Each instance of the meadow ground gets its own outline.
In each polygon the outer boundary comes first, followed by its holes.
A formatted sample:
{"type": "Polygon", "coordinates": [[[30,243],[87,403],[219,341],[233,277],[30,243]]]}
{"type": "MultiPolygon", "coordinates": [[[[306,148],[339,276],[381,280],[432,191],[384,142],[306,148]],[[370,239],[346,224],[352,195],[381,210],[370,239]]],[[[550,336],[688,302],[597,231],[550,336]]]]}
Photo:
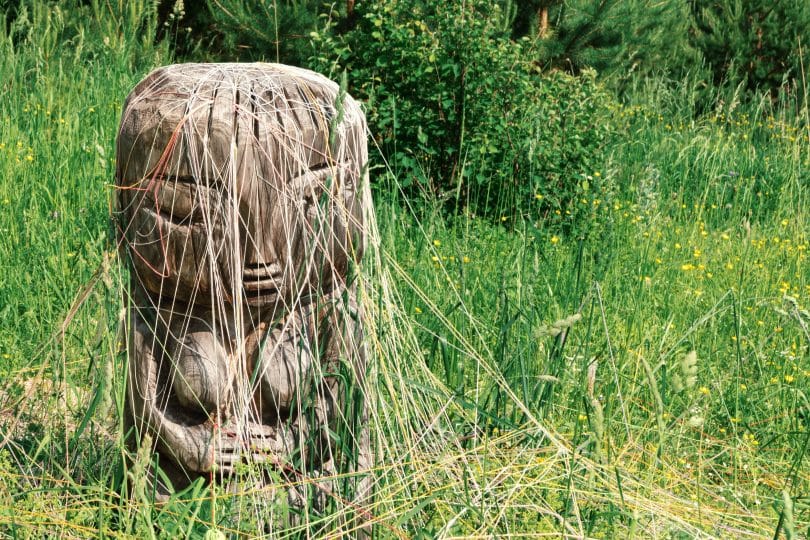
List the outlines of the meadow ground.
{"type": "MultiPolygon", "coordinates": [[[[694,115],[687,95],[651,85],[613,113],[619,135],[606,162],[591,174],[611,179],[615,190],[586,194],[579,202],[593,214],[589,234],[566,234],[534,216],[506,215],[494,222],[468,214],[450,219],[428,206],[410,209],[390,172],[375,171],[378,229],[363,268],[373,362],[373,426],[380,457],[376,473],[378,494],[371,509],[380,537],[572,536],[577,537],[800,537],[810,534],[810,474],[806,456],[810,440],[810,268],[809,261],[810,123],[790,102],[741,105],[731,99],[710,114],[694,115]]],[[[109,226],[115,137],[123,96],[151,67],[171,61],[166,49],[121,37],[146,34],[135,14],[114,19],[89,11],[84,22],[44,11],[31,14],[30,25],[0,43],[0,371],[0,529],[5,537],[153,536],[188,537],[253,531],[261,511],[284,513],[284,503],[258,488],[235,493],[199,484],[161,507],[153,505],[134,474],[145,455],[127,465],[120,424],[125,357],[118,347],[124,284],[109,226]]],[[[338,534],[344,523],[337,509],[276,537],[338,534]]]]}

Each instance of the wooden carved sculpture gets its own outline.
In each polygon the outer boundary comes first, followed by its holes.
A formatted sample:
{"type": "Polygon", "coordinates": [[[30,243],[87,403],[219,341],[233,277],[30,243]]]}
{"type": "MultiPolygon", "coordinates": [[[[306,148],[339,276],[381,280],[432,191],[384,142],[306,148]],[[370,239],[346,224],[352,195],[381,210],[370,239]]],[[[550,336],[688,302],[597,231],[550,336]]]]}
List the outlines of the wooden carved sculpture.
{"type": "MultiPolygon", "coordinates": [[[[129,351],[127,421],[135,441],[152,440],[162,468],[176,489],[198,476],[223,478],[245,464],[273,468],[296,482],[334,472],[358,472],[369,467],[371,458],[364,387],[366,361],[354,269],[363,254],[365,239],[364,219],[370,200],[366,178],[366,120],[357,103],[326,78],[309,71],[276,64],[180,64],[157,69],[140,82],[126,100],[117,143],[117,227],[121,251],[130,268],[129,351]]],[[[358,481],[355,492],[366,490],[368,482],[358,481]]],[[[157,478],[160,490],[171,489],[157,478]]]]}

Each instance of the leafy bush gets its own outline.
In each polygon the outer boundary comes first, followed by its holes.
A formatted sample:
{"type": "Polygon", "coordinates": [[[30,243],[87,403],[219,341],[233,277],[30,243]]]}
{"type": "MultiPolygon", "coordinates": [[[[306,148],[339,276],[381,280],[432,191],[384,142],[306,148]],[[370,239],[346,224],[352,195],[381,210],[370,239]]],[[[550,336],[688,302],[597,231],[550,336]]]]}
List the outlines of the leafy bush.
{"type": "Polygon", "coordinates": [[[207,0],[207,12],[201,17],[208,22],[208,27],[203,36],[216,36],[222,50],[220,56],[231,59],[258,60],[266,60],[301,65],[309,53],[306,35],[317,26],[320,0],[281,0],[270,2],[259,0],[207,0]]]}
{"type": "Polygon", "coordinates": [[[719,86],[727,82],[733,85],[743,83],[748,90],[776,91],[787,82],[799,80],[802,76],[802,63],[806,66],[810,58],[807,53],[807,43],[801,43],[810,25],[810,5],[804,0],[790,0],[779,2],[760,0],[752,0],[744,2],[728,0],[691,0],[690,4],[693,14],[693,40],[704,55],[711,68],[715,85],[719,86]]]}
{"type": "Polygon", "coordinates": [[[444,3],[415,0],[358,3],[353,27],[341,33],[334,22],[312,37],[319,53],[312,60],[312,66],[335,77],[344,70],[348,75],[350,94],[365,100],[372,133],[401,182],[413,193],[428,193],[455,206],[493,217],[516,212],[545,214],[561,218],[577,216],[576,203],[584,192],[594,189],[592,172],[599,169],[610,128],[608,109],[611,99],[588,70],[579,78],[559,72],[542,73],[533,61],[533,40],[510,40],[510,22],[497,5],[480,0],[444,3]]]}
{"type": "Polygon", "coordinates": [[[311,52],[308,34],[317,27],[319,14],[322,4],[321,0],[278,0],[271,2],[260,0],[208,0],[196,3],[183,0],[155,0],[159,24],[154,39],[158,42],[167,42],[172,48],[176,58],[189,61],[270,61],[302,66],[311,52]]]}
{"type": "Polygon", "coordinates": [[[684,2],[652,0],[514,0],[504,0],[513,8],[514,16],[511,23],[513,37],[531,36],[539,38],[537,58],[541,63],[576,73],[587,67],[597,69],[600,74],[619,83],[633,74],[647,75],[665,70],[676,75],[699,67],[701,62],[700,54],[689,44],[690,8],[684,2]]]}

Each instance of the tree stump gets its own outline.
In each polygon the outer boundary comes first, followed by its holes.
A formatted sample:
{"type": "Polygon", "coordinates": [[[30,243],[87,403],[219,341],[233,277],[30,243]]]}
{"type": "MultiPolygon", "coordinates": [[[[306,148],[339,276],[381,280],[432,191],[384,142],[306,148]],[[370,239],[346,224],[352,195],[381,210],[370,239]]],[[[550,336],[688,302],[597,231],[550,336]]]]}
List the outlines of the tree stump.
{"type": "MultiPolygon", "coordinates": [[[[151,439],[168,483],[156,476],[158,492],[167,494],[200,477],[220,479],[272,470],[293,482],[307,484],[312,478],[367,469],[371,464],[365,385],[366,357],[363,340],[363,314],[357,299],[356,269],[366,245],[366,211],[371,203],[367,179],[366,121],[359,105],[333,82],[313,72],[281,64],[179,64],[156,69],[135,87],[125,102],[117,143],[115,224],[121,253],[130,270],[126,421],[133,443],[151,439]]],[[[354,491],[361,500],[368,488],[368,478],[356,473],[354,491]]],[[[332,488],[319,485],[320,499],[328,499],[332,488]]]]}

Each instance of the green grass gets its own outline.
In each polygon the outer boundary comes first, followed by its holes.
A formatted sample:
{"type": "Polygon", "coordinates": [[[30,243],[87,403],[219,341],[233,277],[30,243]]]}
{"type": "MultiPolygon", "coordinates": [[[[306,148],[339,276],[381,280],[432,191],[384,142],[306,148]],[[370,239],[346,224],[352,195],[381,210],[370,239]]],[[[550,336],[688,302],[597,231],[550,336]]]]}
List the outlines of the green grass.
{"type": "MultiPolygon", "coordinates": [[[[622,135],[598,173],[618,188],[583,199],[593,210],[593,235],[570,236],[518,215],[493,224],[470,215],[447,219],[429,208],[410,213],[391,176],[379,173],[378,232],[365,263],[364,293],[373,361],[373,425],[379,456],[373,517],[380,537],[462,537],[565,533],[590,537],[768,537],[808,531],[810,384],[810,220],[808,214],[810,137],[806,118],[777,103],[725,108],[705,117],[693,116],[686,87],[672,93],[651,87],[639,92],[639,101],[614,111],[622,135]]],[[[198,484],[163,506],[153,504],[139,474],[151,456],[132,456],[128,466],[119,424],[125,359],[117,344],[124,286],[108,224],[115,137],[123,96],[151,67],[172,61],[165,49],[121,36],[140,36],[151,23],[127,8],[90,4],[82,14],[38,11],[0,43],[0,310],[0,366],[0,530],[5,537],[153,536],[180,537],[256,532],[257,515],[282,520],[289,507],[272,489],[247,486],[235,491],[198,484]]],[[[341,531],[342,516],[326,513],[288,536],[324,535],[341,531]]]]}

